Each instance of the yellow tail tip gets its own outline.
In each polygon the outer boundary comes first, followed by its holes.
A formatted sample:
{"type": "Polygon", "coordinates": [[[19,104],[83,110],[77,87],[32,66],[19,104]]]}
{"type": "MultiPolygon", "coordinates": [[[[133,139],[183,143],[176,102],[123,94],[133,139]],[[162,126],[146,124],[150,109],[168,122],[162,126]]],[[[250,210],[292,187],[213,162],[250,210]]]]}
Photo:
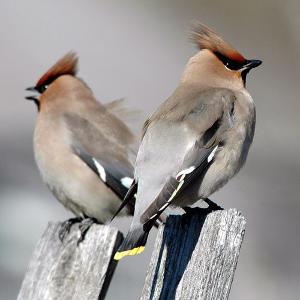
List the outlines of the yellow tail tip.
{"type": "Polygon", "coordinates": [[[144,251],[145,247],[146,246],[139,246],[141,247],[132,248],[134,249],[118,252],[116,252],[114,256],[114,260],[119,260],[126,256],[131,256],[139,254],[144,251]]]}

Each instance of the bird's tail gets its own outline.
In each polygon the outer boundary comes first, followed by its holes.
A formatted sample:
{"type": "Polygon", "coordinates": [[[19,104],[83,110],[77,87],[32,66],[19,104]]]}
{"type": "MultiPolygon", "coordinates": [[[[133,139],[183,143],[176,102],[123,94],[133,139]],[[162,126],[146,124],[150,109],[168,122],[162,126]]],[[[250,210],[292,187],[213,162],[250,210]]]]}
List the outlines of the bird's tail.
{"type": "Polygon", "coordinates": [[[123,242],[114,256],[114,260],[119,260],[126,256],[136,255],[139,254],[144,251],[145,245],[147,241],[149,230],[145,230],[142,224],[140,224],[139,227],[135,227],[134,229],[130,229],[126,237],[123,242]]]}

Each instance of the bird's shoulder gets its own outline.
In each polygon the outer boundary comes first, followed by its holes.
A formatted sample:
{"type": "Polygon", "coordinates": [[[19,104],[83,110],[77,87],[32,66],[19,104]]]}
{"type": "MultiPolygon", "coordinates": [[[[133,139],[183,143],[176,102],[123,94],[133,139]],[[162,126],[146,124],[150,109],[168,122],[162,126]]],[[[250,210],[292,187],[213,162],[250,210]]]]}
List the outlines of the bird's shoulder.
{"type": "Polygon", "coordinates": [[[84,102],[78,104],[78,108],[70,112],[65,112],[62,117],[67,120],[68,123],[76,128],[77,130],[83,127],[89,127],[85,129],[88,130],[93,126],[93,132],[99,133],[103,135],[112,140],[118,141],[126,145],[129,145],[135,143],[135,137],[123,119],[120,118],[121,112],[120,114],[121,109],[120,108],[122,100],[118,101],[114,101],[105,105],[99,102],[95,98],[91,98],[84,102]]]}
{"type": "Polygon", "coordinates": [[[204,123],[207,118],[214,119],[220,115],[222,111],[228,109],[236,99],[236,93],[232,90],[224,88],[212,88],[210,87],[197,89],[189,87],[183,87],[185,88],[178,89],[168,98],[144,124],[142,135],[143,137],[151,126],[151,125],[159,122],[176,123],[184,121],[190,122],[196,121],[204,123]]]}
{"type": "Polygon", "coordinates": [[[117,136],[121,135],[118,128],[107,128],[104,124],[102,127],[100,123],[91,120],[80,115],[73,113],[65,113],[63,117],[67,130],[70,134],[70,146],[83,148],[85,151],[94,157],[115,157],[114,160],[124,160],[126,156],[131,150],[129,145],[119,140],[117,136]]]}

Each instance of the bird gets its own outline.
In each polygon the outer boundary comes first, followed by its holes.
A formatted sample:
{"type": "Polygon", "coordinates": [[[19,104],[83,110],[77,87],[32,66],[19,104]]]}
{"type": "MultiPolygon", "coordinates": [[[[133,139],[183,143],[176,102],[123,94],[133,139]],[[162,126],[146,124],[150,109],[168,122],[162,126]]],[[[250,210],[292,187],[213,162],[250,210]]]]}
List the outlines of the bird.
{"type": "MultiPolygon", "coordinates": [[[[130,190],[136,190],[136,202],[134,214],[130,228],[125,239],[115,254],[114,259],[119,260],[125,256],[139,254],[144,250],[149,232],[158,216],[169,206],[184,208],[188,209],[192,205],[198,201],[212,202],[208,197],[225,185],[241,168],[245,162],[254,137],[256,114],[254,101],[246,88],[246,77],[250,70],[260,65],[262,61],[254,59],[248,60],[219,35],[204,24],[197,22],[191,30],[191,40],[195,43],[199,50],[188,62],[176,88],[169,98],[159,106],[155,112],[145,122],[142,132],[142,137],[136,159],[133,185],[130,190]]],[[[130,199],[130,193],[125,199],[130,199]]]]}
{"type": "MultiPolygon", "coordinates": [[[[35,86],[26,89],[37,94],[25,97],[29,100],[34,101],[38,110],[38,115],[34,131],[33,145],[35,159],[42,178],[53,194],[75,217],[63,223],[59,234],[62,240],[74,223],[83,220],[87,221],[82,228],[84,233],[94,221],[103,225],[108,222],[116,211],[131,185],[134,172],[133,164],[136,156],[136,138],[124,121],[132,112],[125,108],[122,100],[116,100],[105,105],[97,101],[88,85],[81,79],[77,77],[78,58],[75,52],[69,52],[57,61],[37,82],[35,86]]],[[[125,210],[121,212],[120,216],[133,215],[134,197],[127,204],[125,210]]]]}

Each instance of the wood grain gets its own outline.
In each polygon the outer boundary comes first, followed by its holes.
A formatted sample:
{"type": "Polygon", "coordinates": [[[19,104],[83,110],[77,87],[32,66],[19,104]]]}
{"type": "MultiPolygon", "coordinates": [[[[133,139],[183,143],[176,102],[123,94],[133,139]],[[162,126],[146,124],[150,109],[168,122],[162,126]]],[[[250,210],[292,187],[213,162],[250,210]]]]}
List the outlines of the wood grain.
{"type": "Polygon", "coordinates": [[[93,224],[88,231],[83,241],[78,244],[78,241],[81,235],[78,224],[73,225],[70,232],[65,238],[63,242],[59,241],[58,234],[61,224],[59,223],[49,223],[47,228],[37,245],[35,249],[22,285],[20,292],[18,296],[18,300],[67,299],[77,300],[87,299],[91,300],[96,299],[104,299],[108,287],[116,265],[112,258],[116,248],[122,240],[122,236],[115,227],[93,224]]]}
{"type": "Polygon", "coordinates": [[[182,216],[170,216],[167,221],[165,226],[161,227],[158,233],[147,274],[141,298],[142,300],[155,299],[165,300],[174,299],[190,300],[194,299],[217,300],[228,299],[232,282],[237,264],[246,224],[245,218],[235,209],[223,210],[207,213],[206,209],[199,209],[192,214],[186,214],[182,216]]]}

